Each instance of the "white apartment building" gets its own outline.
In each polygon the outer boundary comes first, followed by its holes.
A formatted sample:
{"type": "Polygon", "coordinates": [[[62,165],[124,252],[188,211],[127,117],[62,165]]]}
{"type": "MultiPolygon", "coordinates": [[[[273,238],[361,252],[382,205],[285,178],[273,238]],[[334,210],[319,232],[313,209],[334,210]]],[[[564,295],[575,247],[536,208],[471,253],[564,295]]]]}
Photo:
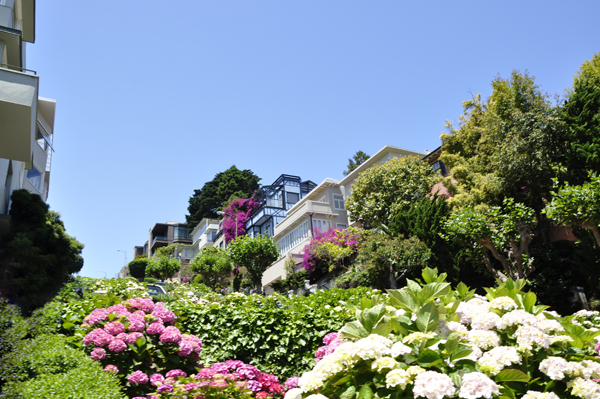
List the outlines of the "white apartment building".
{"type": "Polygon", "coordinates": [[[48,196],[53,145],[56,101],[38,96],[39,78],[35,71],[26,69],[26,42],[35,43],[35,0],[0,0],[0,238],[10,232],[10,219],[8,215],[10,208],[10,197],[13,191],[19,189],[26,189],[32,193],[40,195],[45,202],[48,196]]]}

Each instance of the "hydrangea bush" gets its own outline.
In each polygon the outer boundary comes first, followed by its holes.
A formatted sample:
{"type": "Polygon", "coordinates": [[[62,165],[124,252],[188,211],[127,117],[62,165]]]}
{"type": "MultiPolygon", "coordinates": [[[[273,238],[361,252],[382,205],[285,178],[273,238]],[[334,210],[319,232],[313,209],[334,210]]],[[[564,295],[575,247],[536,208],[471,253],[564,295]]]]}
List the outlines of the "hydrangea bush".
{"type": "Polygon", "coordinates": [[[271,398],[282,398],[286,391],[284,386],[280,384],[278,378],[271,374],[261,372],[255,367],[238,360],[227,360],[226,362],[216,363],[209,367],[198,370],[197,374],[187,375],[179,369],[166,374],[166,378],[159,374],[155,374],[150,377],[152,384],[157,388],[155,393],[150,395],[150,399],[183,398],[225,399],[232,398],[262,399],[271,398]]]}
{"type": "Polygon", "coordinates": [[[594,317],[587,315],[561,316],[536,303],[536,295],[531,292],[523,292],[524,281],[507,280],[496,288],[489,288],[485,297],[478,296],[461,282],[454,291],[443,275],[437,276],[437,270],[424,269],[422,285],[410,280],[407,287],[365,300],[355,310],[357,320],[347,323],[334,340],[334,349],[322,349],[322,358],[312,370],[302,375],[299,386],[287,392],[285,399],[416,398],[439,399],[447,398],[556,399],[576,398],[589,399],[600,398],[600,363],[597,357],[600,346],[594,341],[600,332],[577,321],[577,317],[594,317]]]}
{"type": "Polygon", "coordinates": [[[107,372],[116,374],[121,378],[129,393],[147,392],[151,388],[149,384],[151,374],[177,369],[193,371],[203,344],[196,336],[182,333],[175,324],[177,317],[173,312],[163,307],[162,303],[154,303],[151,299],[136,297],[110,307],[95,309],[84,319],[80,329],[74,335],[81,339],[81,343],[90,353],[92,359],[101,362],[107,372]]]}

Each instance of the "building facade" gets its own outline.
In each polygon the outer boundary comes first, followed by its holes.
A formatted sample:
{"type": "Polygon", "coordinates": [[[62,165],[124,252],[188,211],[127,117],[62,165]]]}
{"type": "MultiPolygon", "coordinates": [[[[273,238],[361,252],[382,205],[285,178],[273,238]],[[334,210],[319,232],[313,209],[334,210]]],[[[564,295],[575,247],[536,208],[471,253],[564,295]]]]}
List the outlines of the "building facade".
{"type": "Polygon", "coordinates": [[[35,43],[35,0],[0,0],[0,238],[10,232],[10,197],[13,191],[19,189],[26,189],[32,193],[40,195],[43,200],[47,200],[49,189],[51,164],[54,136],[55,100],[43,98],[38,96],[39,78],[36,72],[26,68],[26,43],[35,43]]]}

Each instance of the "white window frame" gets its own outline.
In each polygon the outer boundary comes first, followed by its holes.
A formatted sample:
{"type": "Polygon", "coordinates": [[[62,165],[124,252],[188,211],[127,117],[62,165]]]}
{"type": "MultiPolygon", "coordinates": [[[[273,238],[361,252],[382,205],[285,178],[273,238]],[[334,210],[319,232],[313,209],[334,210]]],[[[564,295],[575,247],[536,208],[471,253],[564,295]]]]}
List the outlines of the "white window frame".
{"type": "Polygon", "coordinates": [[[343,195],[339,194],[333,194],[333,197],[334,209],[339,210],[345,210],[344,198],[343,195]]]}

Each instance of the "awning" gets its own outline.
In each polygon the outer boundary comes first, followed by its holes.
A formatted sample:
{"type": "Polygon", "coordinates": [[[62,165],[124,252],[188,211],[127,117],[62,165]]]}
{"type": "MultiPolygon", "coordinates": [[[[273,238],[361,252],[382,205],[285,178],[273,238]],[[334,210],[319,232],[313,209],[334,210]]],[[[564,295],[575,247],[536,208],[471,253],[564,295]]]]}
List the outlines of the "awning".
{"type": "Polygon", "coordinates": [[[37,117],[38,85],[38,76],[22,73],[0,68],[0,158],[15,160],[27,163],[27,167],[31,169],[32,155],[32,144],[35,140],[35,132],[37,117]]]}

